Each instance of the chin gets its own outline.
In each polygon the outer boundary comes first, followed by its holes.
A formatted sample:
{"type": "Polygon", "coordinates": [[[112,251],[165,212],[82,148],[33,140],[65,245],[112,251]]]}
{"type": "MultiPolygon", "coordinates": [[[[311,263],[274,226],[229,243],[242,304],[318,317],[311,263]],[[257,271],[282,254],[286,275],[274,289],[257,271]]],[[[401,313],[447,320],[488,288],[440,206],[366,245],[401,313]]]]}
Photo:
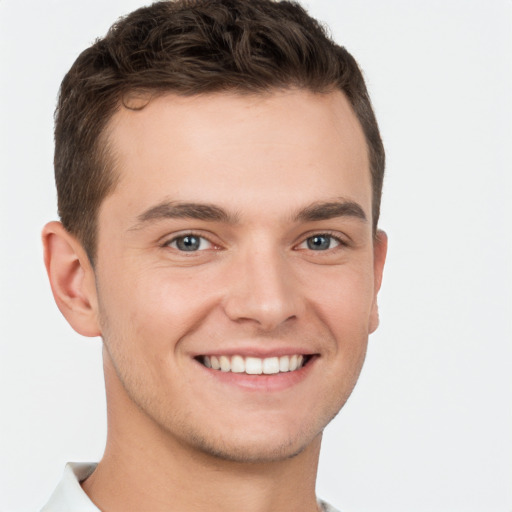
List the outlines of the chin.
{"type": "Polygon", "coordinates": [[[324,427],[335,414],[331,414],[321,417],[297,417],[292,421],[285,421],[281,418],[260,417],[257,421],[248,422],[234,421],[220,421],[216,424],[210,421],[208,430],[200,427],[205,422],[188,422],[177,427],[176,423],[170,428],[163,428],[177,440],[180,446],[187,446],[189,450],[201,455],[213,457],[219,460],[241,463],[268,463],[282,461],[296,457],[312,446],[319,446],[324,427]]]}
{"type": "Polygon", "coordinates": [[[278,439],[271,435],[262,436],[262,439],[249,439],[246,437],[242,439],[217,440],[216,442],[210,438],[196,436],[191,440],[191,444],[197,451],[220,460],[238,463],[252,463],[252,464],[277,462],[293,458],[302,453],[317,438],[321,438],[321,432],[312,437],[307,435],[307,439],[296,439],[286,438],[278,439]]]}

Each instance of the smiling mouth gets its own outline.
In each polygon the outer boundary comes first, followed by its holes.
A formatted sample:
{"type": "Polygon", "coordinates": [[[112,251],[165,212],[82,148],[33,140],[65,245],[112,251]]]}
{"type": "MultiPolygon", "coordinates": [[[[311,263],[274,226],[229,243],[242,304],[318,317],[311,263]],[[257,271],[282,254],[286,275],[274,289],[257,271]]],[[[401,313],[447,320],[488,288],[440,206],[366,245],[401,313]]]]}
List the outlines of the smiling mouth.
{"type": "Polygon", "coordinates": [[[201,364],[210,369],[226,372],[239,373],[250,375],[267,375],[297,371],[304,367],[312,357],[311,355],[302,355],[298,354],[296,355],[263,358],[251,357],[246,357],[239,355],[229,356],[225,355],[217,356],[200,356],[196,358],[201,364]]]}

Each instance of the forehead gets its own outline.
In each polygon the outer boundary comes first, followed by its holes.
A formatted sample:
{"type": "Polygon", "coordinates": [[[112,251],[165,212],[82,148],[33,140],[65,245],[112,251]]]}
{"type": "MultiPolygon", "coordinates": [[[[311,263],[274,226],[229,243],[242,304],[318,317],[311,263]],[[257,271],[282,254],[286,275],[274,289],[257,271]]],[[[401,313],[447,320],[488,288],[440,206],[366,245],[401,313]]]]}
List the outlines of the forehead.
{"type": "Polygon", "coordinates": [[[120,109],[111,120],[108,129],[108,137],[115,159],[119,182],[113,194],[105,200],[106,205],[123,201],[132,204],[134,216],[138,207],[143,208],[164,199],[213,203],[243,211],[254,203],[269,211],[290,207],[300,207],[301,203],[324,200],[334,196],[347,196],[369,208],[371,192],[370,173],[365,138],[359,123],[348,101],[340,91],[322,94],[301,90],[288,90],[264,94],[246,95],[226,93],[184,97],[170,94],[154,98],[141,110],[120,109]]]}

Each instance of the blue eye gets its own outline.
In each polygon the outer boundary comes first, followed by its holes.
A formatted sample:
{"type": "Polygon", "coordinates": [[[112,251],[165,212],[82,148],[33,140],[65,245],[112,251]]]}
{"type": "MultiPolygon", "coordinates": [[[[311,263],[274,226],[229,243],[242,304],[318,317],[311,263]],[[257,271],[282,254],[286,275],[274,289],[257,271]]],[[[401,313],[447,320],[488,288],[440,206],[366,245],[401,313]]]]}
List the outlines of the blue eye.
{"type": "Polygon", "coordinates": [[[306,248],[310,250],[317,251],[325,251],[331,249],[340,245],[340,241],[334,237],[330,235],[324,234],[319,234],[307,238],[298,248],[306,248]]]}
{"type": "Polygon", "coordinates": [[[208,240],[203,237],[191,234],[186,235],[174,238],[168,245],[180,251],[191,252],[208,249],[212,247],[212,244],[208,240]]]}

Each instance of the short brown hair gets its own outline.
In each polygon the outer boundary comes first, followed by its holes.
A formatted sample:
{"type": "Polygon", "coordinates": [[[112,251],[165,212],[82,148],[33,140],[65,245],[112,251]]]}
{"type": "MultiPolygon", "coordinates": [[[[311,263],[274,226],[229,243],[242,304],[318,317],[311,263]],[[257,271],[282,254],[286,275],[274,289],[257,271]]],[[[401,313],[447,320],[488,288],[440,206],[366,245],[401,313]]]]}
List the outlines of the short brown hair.
{"type": "Polygon", "coordinates": [[[103,199],[114,189],[116,180],[104,128],[112,116],[122,106],[127,95],[136,92],[161,94],[167,92],[185,95],[219,92],[259,93],[284,88],[301,88],[320,93],[338,89],[344,92],[361,124],[368,146],[372,185],[372,212],[375,231],[379,216],[385,157],[378,127],[362,75],[353,57],[330,39],[323,27],[295,2],[264,0],[177,0],[159,2],[137,10],[116,22],[105,36],[80,54],[62,82],[55,117],[55,173],[58,197],[58,211],[64,226],[80,240],[92,263],[96,252],[97,213],[103,199]]]}

